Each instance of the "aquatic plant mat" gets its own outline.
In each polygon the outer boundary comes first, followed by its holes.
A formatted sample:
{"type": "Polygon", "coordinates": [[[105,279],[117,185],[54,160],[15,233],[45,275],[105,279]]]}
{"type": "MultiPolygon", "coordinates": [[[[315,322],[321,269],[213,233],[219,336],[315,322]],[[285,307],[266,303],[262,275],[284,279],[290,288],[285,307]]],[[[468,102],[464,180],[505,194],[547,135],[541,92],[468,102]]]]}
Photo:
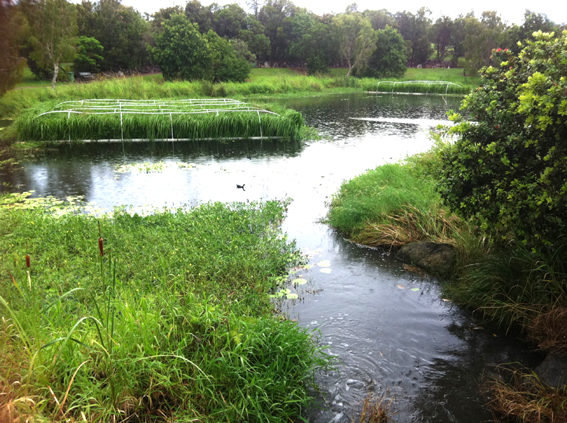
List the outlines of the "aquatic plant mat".
{"type": "Polygon", "coordinates": [[[291,110],[285,110],[280,114],[240,101],[229,99],[139,100],[109,99],[87,99],[56,103],[50,102],[42,103],[28,110],[14,122],[20,140],[63,141],[80,140],[85,142],[94,141],[169,141],[223,139],[286,138],[297,139],[303,126],[303,119],[301,113],[291,110]]]}
{"type": "Polygon", "coordinates": [[[471,89],[470,87],[447,81],[414,80],[416,81],[381,81],[376,84],[374,93],[385,94],[385,93],[398,94],[425,95],[433,94],[442,95],[456,94],[460,95],[470,93],[471,89]]]}
{"type": "Polygon", "coordinates": [[[209,203],[192,209],[158,210],[141,216],[123,208],[99,218],[83,214],[79,204],[32,207],[10,207],[8,197],[0,209],[0,395],[0,412],[36,421],[118,422],[122,421],[275,422],[297,421],[310,400],[316,370],[328,367],[331,359],[317,343],[315,334],[275,314],[273,292],[288,279],[288,269],[305,261],[295,245],[278,228],[288,204],[284,201],[244,204],[209,203]]]}

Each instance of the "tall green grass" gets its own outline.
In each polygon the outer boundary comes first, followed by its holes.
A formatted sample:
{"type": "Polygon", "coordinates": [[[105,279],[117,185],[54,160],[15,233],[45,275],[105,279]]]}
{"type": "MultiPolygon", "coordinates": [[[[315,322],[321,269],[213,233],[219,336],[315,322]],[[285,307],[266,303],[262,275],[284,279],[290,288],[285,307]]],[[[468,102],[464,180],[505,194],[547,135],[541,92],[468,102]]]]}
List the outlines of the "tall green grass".
{"type": "Polygon", "coordinates": [[[59,140],[140,139],[181,139],[275,137],[298,139],[303,126],[303,119],[300,113],[292,110],[284,110],[281,114],[246,112],[231,112],[192,114],[130,114],[98,114],[87,112],[80,114],[55,113],[40,115],[57,107],[53,102],[45,102],[29,109],[18,118],[14,124],[20,140],[48,141],[59,140]]]}
{"type": "Polygon", "coordinates": [[[11,383],[8,393],[18,413],[48,420],[112,421],[133,420],[140,421],[285,422],[297,419],[308,402],[315,369],[327,367],[330,359],[312,338],[312,333],[274,315],[274,305],[269,298],[275,287],[287,279],[287,269],[303,260],[295,246],[277,228],[285,212],[286,203],[269,202],[258,204],[206,204],[191,210],[159,211],[145,217],[120,210],[102,218],[72,213],[56,217],[43,209],[0,209],[0,376],[11,383]],[[31,255],[31,267],[26,268],[25,254],[31,255]],[[97,243],[103,237],[103,257],[97,243]]]}

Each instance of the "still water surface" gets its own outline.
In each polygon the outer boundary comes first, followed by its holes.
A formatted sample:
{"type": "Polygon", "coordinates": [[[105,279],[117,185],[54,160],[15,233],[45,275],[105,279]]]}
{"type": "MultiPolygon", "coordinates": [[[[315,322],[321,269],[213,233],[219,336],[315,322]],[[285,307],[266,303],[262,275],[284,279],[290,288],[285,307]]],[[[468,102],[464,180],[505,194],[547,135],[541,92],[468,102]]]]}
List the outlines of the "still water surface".
{"type": "Polygon", "coordinates": [[[329,346],[328,352],[339,357],[337,371],[316,376],[322,391],[316,408],[307,416],[310,422],[349,422],[356,419],[367,392],[384,393],[394,396],[397,422],[476,423],[492,419],[479,389],[483,376],[493,365],[518,361],[528,365],[534,365],[539,357],[521,343],[477,321],[473,315],[444,300],[435,280],[409,272],[386,252],[354,245],[323,223],[330,198],[343,181],[386,162],[395,162],[408,155],[427,150],[431,144],[428,132],[439,121],[446,121],[446,110],[459,108],[459,98],[363,95],[359,94],[288,100],[283,102],[302,112],[308,124],[317,128],[325,140],[305,143],[261,142],[130,144],[67,146],[58,153],[23,163],[22,169],[1,177],[13,191],[35,190],[35,196],[51,195],[61,198],[71,195],[80,195],[106,209],[121,205],[141,206],[192,205],[209,201],[250,201],[289,197],[293,199],[282,227],[310,257],[312,268],[297,275],[308,280],[308,284],[290,288],[299,294],[300,300],[284,302],[281,310],[304,327],[320,330],[320,343],[329,346]],[[164,162],[167,166],[159,172],[117,171],[120,165],[164,162]],[[180,168],[177,163],[194,164],[191,169],[180,168]],[[245,190],[235,188],[245,183],[245,190]]]}

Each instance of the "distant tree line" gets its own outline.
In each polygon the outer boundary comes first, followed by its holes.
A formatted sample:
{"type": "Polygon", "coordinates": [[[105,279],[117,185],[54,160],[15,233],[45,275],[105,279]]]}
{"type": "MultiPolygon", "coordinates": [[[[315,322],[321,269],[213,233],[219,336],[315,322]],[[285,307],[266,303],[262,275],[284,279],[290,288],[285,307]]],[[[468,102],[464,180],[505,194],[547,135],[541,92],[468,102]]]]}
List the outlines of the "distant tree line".
{"type": "Polygon", "coordinates": [[[73,62],[74,71],[131,71],[158,64],[166,79],[205,79],[213,81],[245,80],[252,66],[290,67],[303,68],[310,74],[326,74],[331,67],[347,67],[349,75],[364,77],[394,77],[402,75],[408,66],[441,66],[464,67],[467,74],[474,75],[484,66],[490,64],[492,49],[500,48],[518,52],[518,42],[532,39],[535,31],[554,32],[558,35],[562,28],[543,15],[526,10],[523,25],[506,25],[495,11],[485,11],[478,18],[471,13],[454,19],[444,15],[433,22],[430,9],[422,8],[415,13],[405,11],[392,13],[384,9],[359,11],[356,4],[349,5],[344,13],[317,15],[286,0],[267,0],[262,4],[257,0],[248,1],[249,11],[236,4],[221,6],[215,3],[205,6],[197,0],[189,1],[184,8],[178,6],[164,8],[152,15],[144,15],[116,0],[84,1],[74,5],[65,0],[0,0],[1,94],[20,78],[25,62],[38,78],[56,80],[60,64],[73,62]]]}

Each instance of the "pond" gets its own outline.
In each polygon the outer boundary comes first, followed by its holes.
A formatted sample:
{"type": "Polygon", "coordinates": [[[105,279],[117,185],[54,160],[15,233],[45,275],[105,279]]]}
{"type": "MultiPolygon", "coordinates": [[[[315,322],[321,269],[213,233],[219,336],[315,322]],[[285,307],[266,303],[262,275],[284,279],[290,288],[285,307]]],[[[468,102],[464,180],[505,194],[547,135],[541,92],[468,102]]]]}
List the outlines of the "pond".
{"type": "Polygon", "coordinates": [[[285,104],[302,112],[308,124],[317,128],[325,140],[300,143],[271,141],[243,142],[193,142],[64,146],[57,152],[23,162],[20,169],[1,176],[1,190],[20,191],[34,190],[34,196],[81,196],[105,209],[123,205],[137,207],[193,205],[209,201],[248,201],[289,197],[293,199],[282,228],[309,256],[313,267],[294,276],[307,280],[306,284],[289,287],[300,299],[281,303],[282,312],[304,327],[319,330],[319,341],[340,360],[336,371],[317,375],[321,391],[317,406],[309,413],[309,422],[354,422],[368,392],[385,393],[394,398],[398,422],[477,423],[491,418],[480,390],[484,373],[497,364],[515,362],[534,365],[540,357],[519,341],[478,321],[475,316],[443,298],[436,280],[409,271],[385,251],[354,245],[323,222],[330,198],[343,181],[384,163],[398,161],[408,155],[427,150],[432,142],[428,133],[439,121],[447,121],[446,111],[459,108],[459,97],[352,94],[281,101],[285,104]]]}

